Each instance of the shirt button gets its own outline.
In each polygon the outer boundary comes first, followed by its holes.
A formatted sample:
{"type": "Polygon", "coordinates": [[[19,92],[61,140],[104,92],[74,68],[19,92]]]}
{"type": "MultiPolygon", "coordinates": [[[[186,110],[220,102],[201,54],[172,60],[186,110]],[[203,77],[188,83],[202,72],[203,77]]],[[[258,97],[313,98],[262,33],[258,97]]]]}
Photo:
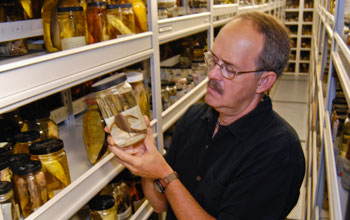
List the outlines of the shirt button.
{"type": "Polygon", "coordinates": [[[199,176],[197,176],[196,179],[196,181],[199,181],[197,182],[201,181],[201,177],[199,176]]]}

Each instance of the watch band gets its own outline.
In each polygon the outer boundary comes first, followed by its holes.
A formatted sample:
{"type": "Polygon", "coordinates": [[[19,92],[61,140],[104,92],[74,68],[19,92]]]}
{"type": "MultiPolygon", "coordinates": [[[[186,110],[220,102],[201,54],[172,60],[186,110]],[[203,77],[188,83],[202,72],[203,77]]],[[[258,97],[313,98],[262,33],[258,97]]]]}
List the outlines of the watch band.
{"type": "Polygon", "coordinates": [[[154,182],[154,186],[157,191],[164,194],[165,192],[166,187],[169,183],[178,178],[178,176],[177,172],[173,172],[171,173],[165,177],[161,179],[155,179],[154,182]]]}
{"type": "Polygon", "coordinates": [[[179,177],[176,171],[175,171],[171,173],[165,177],[161,179],[160,180],[161,183],[164,188],[166,188],[167,185],[171,182],[179,177]]]}

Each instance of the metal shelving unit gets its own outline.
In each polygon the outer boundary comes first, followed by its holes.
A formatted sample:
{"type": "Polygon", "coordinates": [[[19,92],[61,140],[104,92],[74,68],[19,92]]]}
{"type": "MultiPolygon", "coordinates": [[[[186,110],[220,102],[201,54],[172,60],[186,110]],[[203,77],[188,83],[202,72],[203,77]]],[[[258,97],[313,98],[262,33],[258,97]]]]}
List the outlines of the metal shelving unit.
{"type": "MultiPolygon", "coordinates": [[[[208,30],[208,45],[211,46],[213,41],[213,28],[226,24],[235,15],[243,11],[258,10],[274,14],[280,18],[283,18],[283,1],[275,1],[259,5],[245,6],[241,7],[237,4],[219,5],[213,5],[213,1],[209,1],[209,11],[202,13],[167,19],[158,21],[156,1],[148,0],[148,7],[149,31],[144,33],[53,53],[47,53],[43,52],[0,61],[0,114],[7,112],[24,105],[58,92],[63,92],[74,86],[105,74],[150,58],[152,88],[153,98],[153,118],[151,124],[156,137],[159,151],[163,151],[163,132],[176,122],[188,107],[205,95],[207,79],[203,81],[187,94],[166,110],[162,112],[160,77],[159,45],[189,35],[208,30]]],[[[112,153],[94,165],[89,164],[84,152],[84,147],[81,135],[81,118],[75,118],[74,114],[80,112],[83,108],[81,99],[74,102],[69,102],[56,112],[61,113],[55,119],[62,121],[70,117],[70,121],[60,128],[61,137],[64,141],[73,182],[26,219],[50,219],[53,215],[57,219],[67,219],[75,213],[82,207],[112,179],[125,168],[118,163],[112,153]]],[[[146,200],[139,210],[134,215],[131,219],[147,219],[151,214],[153,210],[146,200]]],[[[40,19],[12,24],[23,27],[29,24],[36,31],[27,36],[35,36],[42,35],[40,19]]],[[[17,35],[4,34],[0,31],[1,41],[5,41],[18,38],[17,35]]],[[[8,23],[0,23],[0,30],[8,29],[8,23]]]]}
{"type": "Polygon", "coordinates": [[[338,79],[344,94],[348,107],[350,102],[350,80],[348,75],[350,64],[350,49],[345,43],[341,36],[343,34],[345,1],[336,0],[335,11],[334,16],[330,11],[331,2],[326,0],[315,1],[314,21],[312,59],[312,67],[314,73],[312,77],[311,87],[313,91],[310,98],[313,102],[311,117],[314,125],[312,141],[313,151],[312,160],[313,160],[311,176],[312,176],[311,184],[312,196],[310,200],[311,213],[308,219],[317,219],[326,215],[331,219],[344,219],[345,215],[348,193],[342,186],[340,178],[337,174],[336,170],[335,145],[332,139],[331,122],[332,101],[336,95],[335,80],[338,79]],[[322,208],[324,196],[328,197],[329,212],[325,212],[322,208]],[[329,58],[329,68],[325,68],[329,58]],[[324,195],[325,187],[328,194],[324,195]],[[330,50],[330,57],[326,56],[330,50]]]}

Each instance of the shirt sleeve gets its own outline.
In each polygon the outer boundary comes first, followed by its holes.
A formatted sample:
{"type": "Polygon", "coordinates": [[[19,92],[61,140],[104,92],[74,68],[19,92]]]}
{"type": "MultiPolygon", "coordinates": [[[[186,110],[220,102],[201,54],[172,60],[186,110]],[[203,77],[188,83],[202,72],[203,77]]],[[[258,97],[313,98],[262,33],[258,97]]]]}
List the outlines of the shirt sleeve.
{"type": "Polygon", "coordinates": [[[239,177],[233,179],[221,197],[222,202],[219,211],[218,219],[248,219],[246,220],[257,219],[264,220],[285,219],[288,214],[295,205],[298,200],[300,186],[304,177],[305,169],[305,163],[303,153],[294,149],[301,149],[300,142],[292,141],[285,136],[272,141],[280,146],[274,146],[277,150],[264,153],[257,151],[260,155],[254,155],[256,158],[255,162],[248,165],[239,177]]]}

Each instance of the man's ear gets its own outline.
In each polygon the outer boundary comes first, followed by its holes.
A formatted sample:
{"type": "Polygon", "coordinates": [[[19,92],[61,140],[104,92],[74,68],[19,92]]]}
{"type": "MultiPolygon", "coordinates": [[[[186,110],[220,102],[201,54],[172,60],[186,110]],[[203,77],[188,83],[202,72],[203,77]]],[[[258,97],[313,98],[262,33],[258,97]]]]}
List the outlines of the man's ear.
{"type": "Polygon", "coordinates": [[[256,93],[261,94],[267,91],[272,87],[275,82],[277,78],[277,77],[276,73],[271,71],[266,71],[268,72],[264,72],[260,77],[256,91],[256,93]]]}

